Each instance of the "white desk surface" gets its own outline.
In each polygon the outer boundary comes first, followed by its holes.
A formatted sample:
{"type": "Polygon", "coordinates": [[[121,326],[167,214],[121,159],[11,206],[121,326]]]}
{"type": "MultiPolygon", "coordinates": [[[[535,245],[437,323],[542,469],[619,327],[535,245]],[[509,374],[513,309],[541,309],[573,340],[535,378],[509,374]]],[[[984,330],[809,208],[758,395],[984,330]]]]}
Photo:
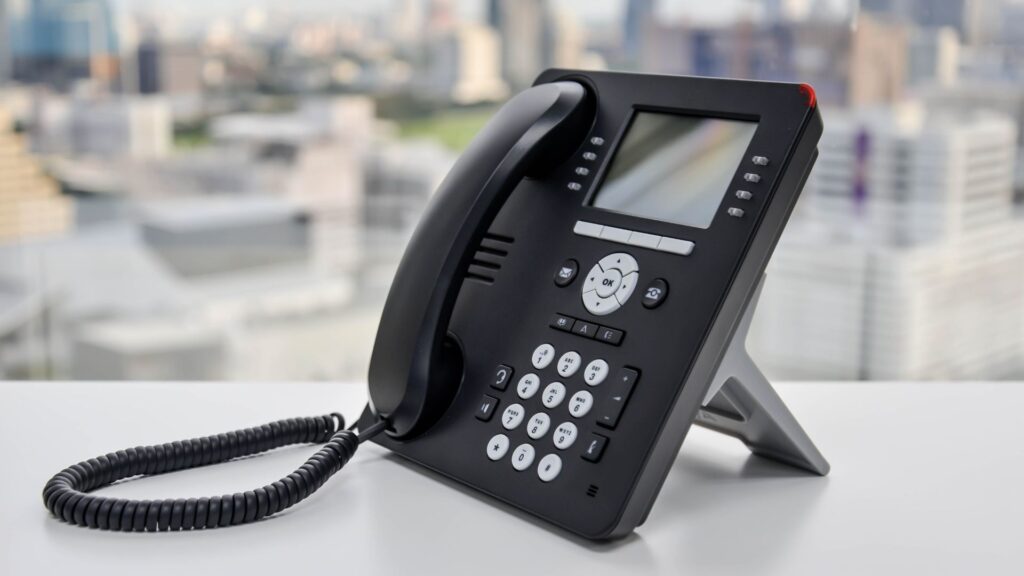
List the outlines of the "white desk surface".
{"type": "MultiPolygon", "coordinates": [[[[749,455],[739,442],[694,427],[649,519],[632,537],[609,545],[596,545],[573,537],[404,463],[375,445],[365,444],[352,462],[313,496],[286,512],[256,524],[199,532],[136,534],[104,532],[62,524],[44,510],[39,492],[49,477],[67,465],[117,449],[227,431],[286,417],[341,411],[355,418],[365,398],[362,386],[338,384],[146,383],[0,383],[0,574],[246,574],[446,574],[585,575],[653,573],[676,574],[1020,574],[1024,523],[1024,383],[786,384],[778,390],[833,466],[829,478],[812,477],[749,455]]],[[[130,498],[193,497],[251,489],[287,474],[313,452],[312,447],[296,447],[232,463],[120,484],[104,492],[130,498]]]]}

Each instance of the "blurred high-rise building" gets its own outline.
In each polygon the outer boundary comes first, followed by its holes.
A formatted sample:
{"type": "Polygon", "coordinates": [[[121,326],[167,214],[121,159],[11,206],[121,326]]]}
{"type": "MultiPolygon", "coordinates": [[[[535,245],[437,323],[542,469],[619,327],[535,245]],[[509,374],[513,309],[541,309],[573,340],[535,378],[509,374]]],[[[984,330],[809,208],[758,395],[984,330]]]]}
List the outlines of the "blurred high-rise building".
{"type": "Polygon", "coordinates": [[[498,23],[501,42],[502,66],[502,76],[514,91],[530,86],[539,72],[549,66],[550,45],[552,40],[547,0],[500,0],[494,5],[495,15],[490,18],[498,23]]]}
{"type": "Polygon", "coordinates": [[[819,145],[820,155],[801,202],[773,260],[750,340],[750,348],[772,375],[781,378],[946,379],[1015,377],[1024,372],[1024,298],[1019,275],[1024,266],[1024,224],[1012,209],[1011,186],[1017,137],[1015,123],[1008,117],[964,111],[933,110],[910,104],[894,108],[864,109],[852,112],[830,111],[827,131],[819,145]]]}
{"type": "Polygon", "coordinates": [[[8,114],[0,108],[0,244],[21,240],[28,240],[62,233],[69,229],[72,224],[73,207],[69,199],[61,195],[57,184],[44,174],[41,164],[28,153],[22,135],[13,132],[8,114]]]}
{"type": "Polygon", "coordinates": [[[427,62],[417,80],[421,97],[464,105],[503,100],[508,94],[508,87],[501,75],[502,50],[500,38],[494,29],[479,24],[463,23],[448,29],[433,33],[426,43],[427,62]]]}
{"type": "Polygon", "coordinates": [[[654,30],[655,20],[655,0],[627,0],[622,35],[622,47],[624,64],[630,67],[639,68],[644,55],[645,47],[649,46],[648,39],[654,30]]]}
{"type": "Polygon", "coordinates": [[[10,9],[7,0],[0,1],[0,86],[9,80],[12,70],[12,52],[11,33],[8,16],[10,9]]]}
{"type": "Polygon", "coordinates": [[[91,79],[112,84],[119,80],[119,61],[117,32],[111,7],[106,0],[18,0],[10,4],[11,40],[13,44],[13,75],[17,80],[45,83],[64,88],[81,79],[91,79]]]}

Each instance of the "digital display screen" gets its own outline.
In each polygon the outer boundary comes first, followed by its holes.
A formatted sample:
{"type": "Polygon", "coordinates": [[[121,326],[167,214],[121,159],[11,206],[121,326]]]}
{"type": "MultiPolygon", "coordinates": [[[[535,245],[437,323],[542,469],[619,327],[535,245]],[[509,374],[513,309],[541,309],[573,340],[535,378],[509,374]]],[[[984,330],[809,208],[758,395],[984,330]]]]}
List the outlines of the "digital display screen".
{"type": "Polygon", "coordinates": [[[645,218],[701,228],[708,228],[729,187],[757,126],[756,122],[742,121],[659,113],[638,112],[616,152],[603,183],[591,203],[595,207],[645,218]]]}

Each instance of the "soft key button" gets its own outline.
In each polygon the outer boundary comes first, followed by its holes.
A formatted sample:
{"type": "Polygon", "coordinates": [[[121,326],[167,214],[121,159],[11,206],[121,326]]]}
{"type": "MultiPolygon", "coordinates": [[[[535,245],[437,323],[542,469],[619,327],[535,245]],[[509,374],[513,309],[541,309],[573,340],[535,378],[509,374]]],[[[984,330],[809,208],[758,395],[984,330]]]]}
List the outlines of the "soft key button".
{"type": "Polygon", "coordinates": [[[627,242],[631,234],[630,230],[608,226],[604,226],[602,232],[601,230],[600,239],[609,240],[614,242],[625,243],[627,242]]]}
{"type": "Polygon", "coordinates": [[[655,235],[633,231],[630,235],[627,241],[628,244],[647,248],[657,248],[662,236],[655,235]]]}
{"type": "Polygon", "coordinates": [[[577,221],[574,227],[574,233],[579,235],[592,237],[596,238],[600,238],[604,226],[590,222],[582,221],[577,221]]]}
{"type": "Polygon", "coordinates": [[[693,252],[694,246],[694,242],[674,238],[664,237],[659,241],[658,250],[687,256],[693,252]]]}

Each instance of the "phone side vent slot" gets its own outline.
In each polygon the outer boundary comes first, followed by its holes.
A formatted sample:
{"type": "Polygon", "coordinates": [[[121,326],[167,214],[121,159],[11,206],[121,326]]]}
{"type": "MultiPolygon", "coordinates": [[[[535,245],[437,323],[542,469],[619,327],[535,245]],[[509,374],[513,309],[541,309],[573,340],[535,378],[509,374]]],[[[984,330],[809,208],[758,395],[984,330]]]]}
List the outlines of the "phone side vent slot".
{"type": "Polygon", "coordinates": [[[514,238],[488,233],[481,242],[467,270],[466,278],[487,284],[492,284],[496,281],[497,273],[501,270],[504,259],[508,256],[511,246],[514,242],[514,238]]]}

